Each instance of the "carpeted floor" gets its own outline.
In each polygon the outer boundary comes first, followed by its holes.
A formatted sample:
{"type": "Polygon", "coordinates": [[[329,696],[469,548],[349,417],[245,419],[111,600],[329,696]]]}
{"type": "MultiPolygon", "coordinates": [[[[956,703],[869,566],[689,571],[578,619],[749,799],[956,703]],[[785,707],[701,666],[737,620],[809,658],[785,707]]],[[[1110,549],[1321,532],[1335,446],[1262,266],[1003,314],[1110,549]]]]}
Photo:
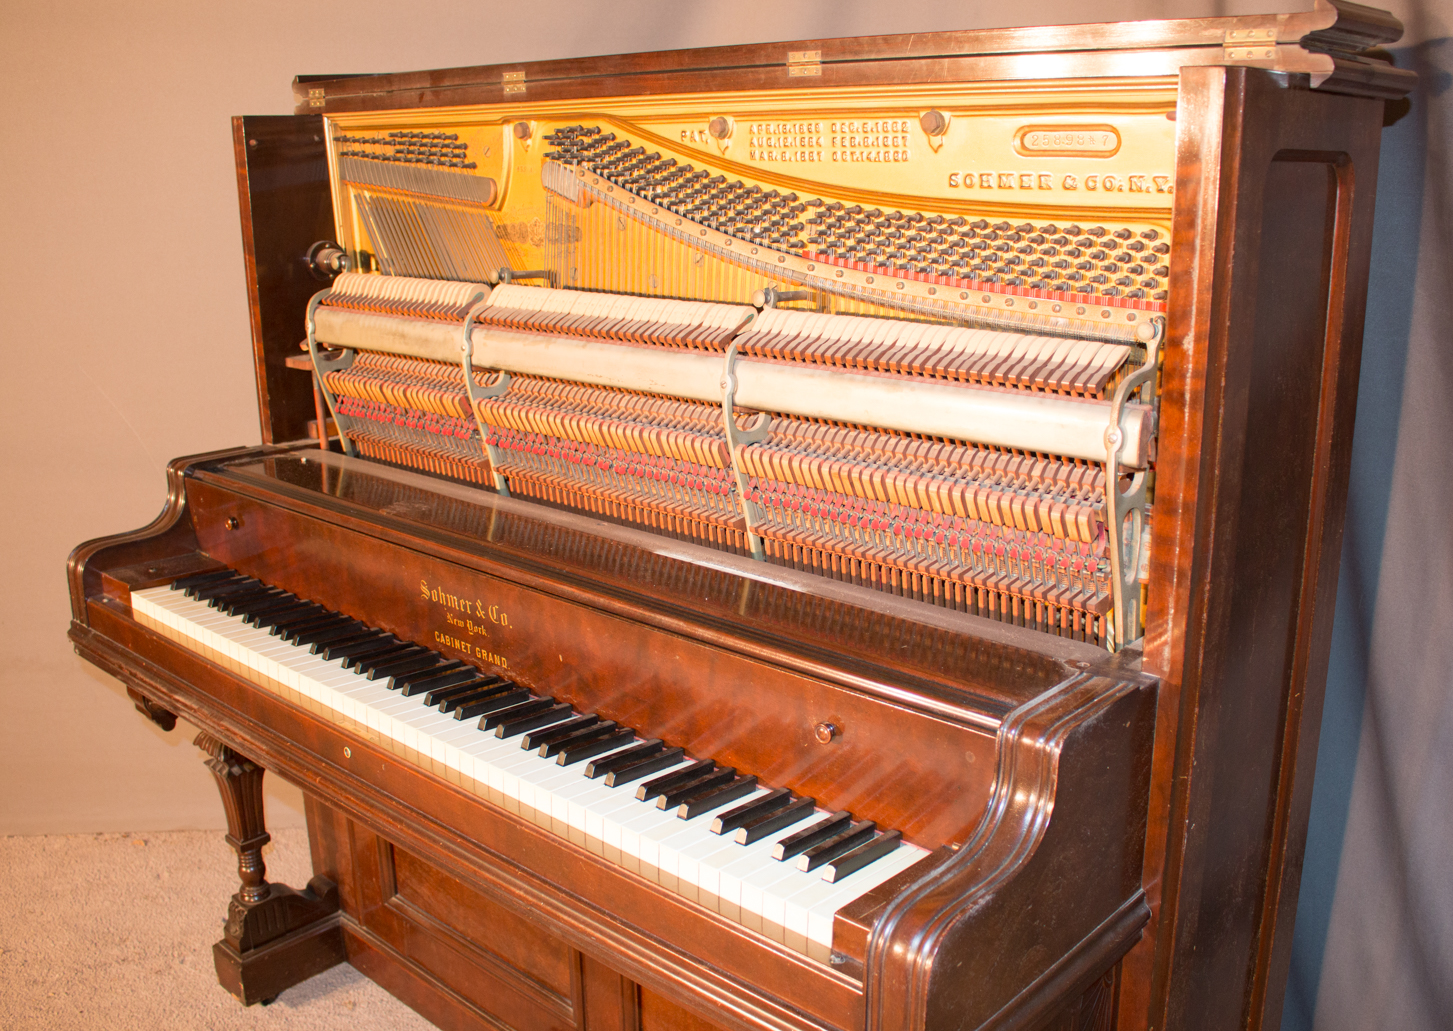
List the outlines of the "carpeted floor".
{"type": "MultiPolygon", "coordinates": [[[[210,947],[219,937],[228,898],[236,890],[235,855],[216,831],[0,838],[0,1031],[139,1029],[151,1031],[224,1031],[230,1029],[430,1031],[432,1025],[345,964],[281,994],[270,1006],[245,1008],[217,984],[210,947]]],[[[279,830],[265,854],[269,878],[301,888],[311,874],[305,830],[279,830]]]]}

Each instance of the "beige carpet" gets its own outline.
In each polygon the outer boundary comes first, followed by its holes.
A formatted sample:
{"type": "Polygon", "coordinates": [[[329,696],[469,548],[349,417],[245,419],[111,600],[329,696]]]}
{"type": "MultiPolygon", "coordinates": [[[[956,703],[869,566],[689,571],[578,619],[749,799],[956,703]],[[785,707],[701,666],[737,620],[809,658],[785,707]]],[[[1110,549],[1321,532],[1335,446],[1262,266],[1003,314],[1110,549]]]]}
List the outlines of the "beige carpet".
{"type": "MultiPolygon", "coordinates": [[[[219,937],[228,898],[236,890],[235,857],[218,832],[163,833],[0,838],[0,1031],[135,1029],[143,1031],[215,1031],[261,1029],[430,1031],[432,1025],[345,964],[281,994],[270,1006],[245,1008],[217,984],[210,947],[219,937]]],[[[270,878],[301,888],[311,874],[305,831],[279,830],[265,855],[270,878]]]]}

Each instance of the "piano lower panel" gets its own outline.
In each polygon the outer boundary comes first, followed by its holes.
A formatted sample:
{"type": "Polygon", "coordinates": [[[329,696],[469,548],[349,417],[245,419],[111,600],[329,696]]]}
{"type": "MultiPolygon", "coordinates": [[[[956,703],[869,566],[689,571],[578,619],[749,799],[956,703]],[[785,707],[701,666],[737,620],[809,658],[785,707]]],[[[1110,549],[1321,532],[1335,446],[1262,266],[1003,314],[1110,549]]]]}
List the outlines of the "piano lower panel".
{"type": "Polygon", "coordinates": [[[335,879],[343,896],[350,962],[441,1027],[497,1030],[500,1022],[512,1028],[605,1031],[722,1031],[720,1026],[658,993],[645,988],[498,907],[482,895],[309,796],[306,810],[316,869],[335,879]],[[496,954],[494,949],[513,949],[509,957],[496,954]]]}
{"type": "Polygon", "coordinates": [[[344,891],[344,912],[399,959],[448,988],[457,1003],[516,1028],[575,1028],[577,1021],[576,991],[578,952],[480,894],[328,807],[309,798],[308,819],[316,854],[315,869],[328,871],[344,891]]]}
{"type": "MultiPolygon", "coordinates": [[[[114,599],[92,598],[87,604],[88,627],[73,623],[71,637],[81,655],[189,722],[223,740],[274,773],[300,786],[316,802],[419,860],[585,956],[608,961],[621,975],[712,1017],[727,1029],[857,1029],[864,1019],[861,983],[585,852],[513,814],[501,810],[314,715],[269,694],[141,625],[114,599]],[[606,913],[604,899],[615,914],[632,913],[632,925],[606,913]]],[[[346,914],[359,904],[359,879],[341,893],[346,914]]],[[[416,963],[410,978],[439,975],[416,963]]],[[[402,957],[410,954],[394,942],[388,946],[402,957]]]]}

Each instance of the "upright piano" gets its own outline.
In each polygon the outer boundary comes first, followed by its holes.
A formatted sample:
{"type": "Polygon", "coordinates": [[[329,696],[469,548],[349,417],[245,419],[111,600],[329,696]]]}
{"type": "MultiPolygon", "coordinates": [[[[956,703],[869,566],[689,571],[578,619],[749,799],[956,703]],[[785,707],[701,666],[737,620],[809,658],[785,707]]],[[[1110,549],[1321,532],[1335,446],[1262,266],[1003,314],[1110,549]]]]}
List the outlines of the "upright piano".
{"type": "Polygon", "coordinates": [[[143,530],[81,544],[69,558],[73,643],[162,727],[189,721],[221,791],[241,879],[214,955],[221,984],[250,1005],[346,960],[443,1028],[838,1030],[1276,1028],[1284,990],[1325,678],[1357,383],[1381,123],[1412,80],[1376,50],[1402,31],[1389,14],[1337,0],[1300,14],[822,40],[386,75],[297,78],[295,116],[236,118],[234,134],[263,445],[177,459],[163,513],[143,530]],[[266,880],[261,780],[268,769],[304,790],[315,878],[298,889],[266,880]]]}

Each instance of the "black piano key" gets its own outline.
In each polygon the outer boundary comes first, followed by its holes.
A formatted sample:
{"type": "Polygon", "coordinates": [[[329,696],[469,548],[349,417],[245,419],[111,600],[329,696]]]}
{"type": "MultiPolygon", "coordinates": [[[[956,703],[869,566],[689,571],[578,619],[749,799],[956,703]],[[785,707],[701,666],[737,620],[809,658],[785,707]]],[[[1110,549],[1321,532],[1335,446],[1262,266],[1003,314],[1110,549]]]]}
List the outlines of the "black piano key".
{"type": "Polygon", "coordinates": [[[379,629],[360,624],[356,626],[320,635],[307,635],[313,639],[308,646],[310,653],[321,655],[331,646],[356,643],[360,641],[376,641],[384,632],[379,629]]]}
{"type": "Polygon", "coordinates": [[[235,581],[231,581],[205,586],[188,593],[196,600],[210,603],[215,599],[225,597],[231,594],[247,591],[263,586],[260,581],[247,577],[235,581]]]}
{"type": "Polygon", "coordinates": [[[270,628],[281,622],[305,613],[314,616],[324,611],[321,606],[297,599],[259,607],[250,607],[244,618],[246,624],[261,628],[270,628]]]}
{"type": "Polygon", "coordinates": [[[710,829],[714,833],[720,835],[734,830],[762,816],[770,814],[789,805],[792,797],[789,789],[779,788],[771,791],[767,794],[717,816],[713,821],[710,829]]]}
{"type": "Polygon", "coordinates": [[[377,630],[356,639],[330,643],[324,646],[319,653],[325,661],[336,661],[350,658],[354,656],[390,649],[399,643],[397,638],[381,630],[377,630]]]}
{"type": "Polygon", "coordinates": [[[201,591],[224,584],[244,582],[249,579],[235,572],[228,570],[225,575],[212,578],[196,583],[182,589],[187,596],[199,600],[198,595],[201,591]]]}
{"type": "Polygon", "coordinates": [[[388,679],[396,675],[423,672],[439,665],[443,659],[443,655],[420,646],[419,652],[384,663],[371,664],[366,673],[368,680],[388,679]]]}
{"type": "Polygon", "coordinates": [[[362,649],[352,656],[343,656],[345,668],[352,668],[359,659],[389,656],[404,649],[417,647],[410,642],[402,640],[391,634],[380,630],[375,642],[379,646],[363,648],[363,641],[358,645],[362,649]]]}
{"type": "Polygon", "coordinates": [[[798,869],[807,872],[815,869],[871,840],[877,831],[874,821],[862,821],[851,825],[843,831],[805,851],[798,859],[798,869]]]}
{"type": "Polygon", "coordinates": [[[494,711],[480,722],[479,729],[489,731],[496,729],[500,724],[514,718],[539,712],[557,704],[553,698],[532,697],[520,703],[494,711]]]}
{"type": "Polygon", "coordinates": [[[424,696],[425,706],[435,706],[447,698],[458,698],[462,696],[477,696],[488,691],[502,691],[517,687],[517,683],[492,672],[477,672],[473,680],[467,680],[462,684],[450,684],[446,687],[431,687],[424,696]]]}
{"type": "Polygon", "coordinates": [[[495,728],[495,736],[504,740],[521,733],[568,719],[573,709],[568,703],[557,703],[543,710],[530,714],[523,713],[497,724],[495,728]]]}
{"type": "Polygon", "coordinates": [[[736,778],[736,771],[732,768],[720,768],[708,772],[662,792],[657,799],[657,809],[670,810],[676,808],[688,799],[717,787],[725,786],[736,778]]]}
{"type": "Polygon", "coordinates": [[[375,635],[381,632],[355,620],[349,624],[332,630],[316,632],[300,635],[298,643],[308,645],[311,653],[319,654],[329,645],[347,639],[355,639],[364,636],[375,635]]]}
{"type": "Polygon", "coordinates": [[[598,715],[588,714],[579,716],[553,726],[526,734],[521,741],[521,748],[525,750],[533,750],[601,723],[598,715]]]}
{"type": "Polygon", "coordinates": [[[831,861],[824,872],[823,879],[830,882],[838,881],[897,849],[901,841],[901,832],[894,830],[886,832],[831,861]]]}
{"type": "Polygon", "coordinates": [[[249,616],[267,613],[280,613],[285,610],[313,607],[321,610],[321,606],[287,591],[281,591],[271,596],[254,601],[238,609],[238,614],[249,616]]]}
{"type": "Polygon", "coordinates": [[[780,830],[809,818],[816,812],[815,800],[808,798],[797,799],[787,806],[774,812],[762,815],[736,829],[733,840],[739,844],[750,844],[767,837],[780,830]]]}
{"type": "Polygon", "coordinates": [[[311,642],[300,641],[304,635],[327,633],[357,623],[348,617],[337,615],[331,615],[307,620],[292,626],[284,625],[272,628],[271,633],[287,642],[302,647],[311,642]]]}
{"type": "Polygon", "coordinates": [[[588,764],[584,771],[585,777],[593,779],[603,776],[613,771],[647,759],[662,751],[665,747],[660,739],[649,739],[640,744],[588,764]]]}
{"type": "Polygon", "coordinates": [[[573,732],[566,736],[558,736],[554,739],[543,742],[539,747],[538,754],[544,758],[553,758],[568,748],[591,743],[618,732],[620,728],[612,721],[601,721],[573,732]]]}
{"type": "Polygon", "coordinates": [[[356,657],[346,665],[361,674],[367,674],[377,667],[420,657],[431,653],[423,647],[409,642],[400,642],[398,646],[390,650],[356,657]]]}
{"type": "Polygon", "coordinates": [[[678,818],[689,820],[743,797],[756,789],[758,779],[754,776],[745,776],[724,784],[717,785],[681,799],[677,809],[678,818]]]}
{"type": "Polygon", "coordinates": [[[369,655],[361,655],[347,664],[361,672],[366,672],[387,662],[399,662],[412,656],[422,655],[429,650],[422,645],[418,645],[410,640],[399,640],[386,652],[374,652],[369,655]]]}
{"type": "Polygon", "coordinates": [[[222,568],[178,578],[170,584],[170,590],[184,591],[191,587],[219,579],[227,578],[237,575],[230,569],[222,568]]]}
{"type": "Polygon", "coordinates": [[[472,672],[475,668],[460,660],[456,659],[437,667],[414,673],[400,674],[390,677],[387,686],[393,690],[401,690],[413,684],[450,672],[468,667],[472,672]]]}
{"type": "Polygon", "coordinates": [[[313,627],[304,627],[282,634],[285,640],[301,647],[307,647],[326,636],[345,629],[359,630],[366,629],[362,623],[345,616],[341,616],[336,619],[331,619],[313,627]]]}
{"type": "Polygon", "coordinates": [[[834,837],[851,825],[851,815],[845,811],[839,811],[809,827],[794,833],[778,841],[772,852],[773,858],[779,861],[784,861],[800,854],[834,837]]]}
{"type": "Polygon", "coordinates": [[[611,733],[584,743],[569,743],[557,754],[557,765],[567,766],[621,747],[635,738],[635,732],[627,728],[620,728],[611,733]]]}
{"type": "Polygon", "coordinates": [[[278,637],[290,629],[308,627],[330,620],[340,622],[348,621],[349,617],[329,610],[320,605],[312,604],[293,612],[282,614],[275,614],[275,618],[270,621],[272,634],[278,637]]]}
{"type": "Polygon", "coordinates": [[[270,586],[253,577],[242,577],[233,581],[224,581],[198,588],[196,594],[198,599],[212,603],[220,599],[253,593],[260,590],[269,590],[270,586]]]}
{"type": "Polygon", "coordinates": [[[493,675],[486,674],[461,683],[429,690],[424,693],[424,704],[440,706],[442,711],[447,712],[451,706],[456,706],[462,701],[471,701],[488,694],[492,694],[515,688],[513,683],[493,675]]]}
{"type": "Polygon", "coordinates": [[[528,700],[530,696],[528,691],[513,684],[509,684],[458,700],[451,700],[440,707],[443,712],[451,711],[447,706],[452,706],[456,720],[463,721],[483,716],[478,729],[485,730],[484,721],[490,714],[516,706],[528,700]]]}
{"type": "Polygon", "coordinates": [[[286,600],[296,600],[294,596],[277,588],[264,588],[258,591],[231,595],[213,600],[210,606],[225,614],[232,615],[245,615],[257,607],[263,607],[270,601],[279,599],[286,600]]]}
{"type": "Polygon", "coordinates": [[[193,585],[185,589],[186,594],[195,598],[201,593],[217,589],[259,583],[255,578],[233,571],[228,571],[228,575],[215,578],[203,583],[193,585]]]}
{"type": "Polygon", "coordinates": [[[684,756],[684,749],[679,747],[667,749],[652,756],[638,761],[632,764],[616,768],[606,774],[604,782],[608,787],[615,787],[630,783],[677,764],[684,756]]]}
{"type": "Polygon", "coordinates": [[[271,630],[284,620],[297,616],[317,616],[323,608],[305,603],[275,608],[266,608],[255,613],[247,613],[242,620],[249,626],[255,626],[262,630],[271,630]]]}
{"type": "Polygon", "coordinates": [[[299,600],[297,596],[279,587],[259,583],[254,589],[230,593],[211,599],[209,605],[213,608],[238,610],[253,605],[262,605],[274,599],[283,598],[291,600],[299,600]]]}
{"type": "Polygon", "coordinates": [[[280,623],[292,623],[306,616],[338,616],[315,601],[310,601],[295,594],[284,594],[274,600],[247,607],[247,622],[257,626],[263,625],[254,621],[253,617],[260,616],[266,617],[268,626],[275,626],[280,623]]]}
{"type": "Polygon", "coordinates": [[[447,669],[436,667],[423,671],[427,676],[408,675],[391,677],[389,681],[390,686],[404,678],[408,681],[398,690],[407,697],[423,694],[435,689],[464,683],[479,677],[481,672],[475,667],[462,663],[458,667],[447,669]]]}
{"type": "Polygon", "coordinates": [[[711,772],[716,768],[713,760],[697,760],[682,768],[645,782],[638,787],[634,797],[641,801],[648,801],[670,790],[711,772]]]}
{"type": "Polygon", "coordinates": [[[360,654],[368,654],[393,648],[400,643],[397,638],[382,629],[370,628],[368,630],[352,638],[325,643],[320,647],[315,645],[316,651],[325,661],[342,661],[360,654]]]}

